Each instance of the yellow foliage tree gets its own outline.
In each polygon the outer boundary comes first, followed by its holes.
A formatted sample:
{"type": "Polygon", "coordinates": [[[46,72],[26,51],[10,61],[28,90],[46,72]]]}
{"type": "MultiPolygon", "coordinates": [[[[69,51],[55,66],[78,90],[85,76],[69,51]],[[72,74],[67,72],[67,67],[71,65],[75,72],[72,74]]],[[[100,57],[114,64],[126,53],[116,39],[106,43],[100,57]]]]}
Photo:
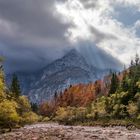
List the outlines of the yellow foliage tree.
{"type": "Polygon", "coordinates": [[[19,108],[19,112],[21,115],[25,112],[27,112],[31,111],[31,106],[27,97],[25,96],[19,96],[18,101],[19,108]]]}
{"type": "Polygon", "coordinates": [[[4,101],[0,103],[0,123],[3,125],[9,125],[7,126],[11,128],[14,124],[19,122],[20,118],[16,110],[18,107],[17,103],[14,101],[4,100],[4,101]]]}
{"type": "Polygon", "coordinates": [[[29,123],[27,124],[33,123],[38,121],[39,119],[38,115],[34,113],[31,111],[30,112],[26,112],[21,116],[23,117],[22,120],[23,123],[29,123]]]}
{"type": "Polygon", "coordinates": [[[130,101],[127,107],[127,110],[129,114],[131,117],[135,117],[136,113],[137,115],[138,108],[136,104],[137,103],[135,103],[131,101],[131,103],[130,101]]]}

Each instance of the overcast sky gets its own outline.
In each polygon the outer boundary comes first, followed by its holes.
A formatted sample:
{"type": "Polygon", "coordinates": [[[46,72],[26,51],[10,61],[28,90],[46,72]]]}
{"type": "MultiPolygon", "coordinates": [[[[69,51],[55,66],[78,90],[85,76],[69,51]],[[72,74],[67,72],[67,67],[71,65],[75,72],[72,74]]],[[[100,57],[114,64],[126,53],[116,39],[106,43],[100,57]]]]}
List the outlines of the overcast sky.
{"type": "Polygon", "coordinates": [[[0,0],[0,55],[5,56],[6,61],[5,65],[7,70],[35,70],[64,55],[66,52],[72,48],[72,46],[76,47],[81,41],[86,42],[92,44],[107,52],[127,65],[136,52],[140,55],[140,0],[0,0]]]}

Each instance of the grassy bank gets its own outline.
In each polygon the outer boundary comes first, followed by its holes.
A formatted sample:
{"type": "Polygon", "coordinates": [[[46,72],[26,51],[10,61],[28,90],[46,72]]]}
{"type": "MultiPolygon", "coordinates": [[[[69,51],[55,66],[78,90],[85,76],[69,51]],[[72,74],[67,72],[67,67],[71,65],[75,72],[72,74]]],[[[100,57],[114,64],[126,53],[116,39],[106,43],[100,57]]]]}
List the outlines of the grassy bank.
{"type": "Polygon", "coordinates": [[[126,119],[122,120],[114,119],[116,120],[110,119],[100,119],[102,120],[98,120],[94,121],[96,120],[92,121],[90,120],[86,120],[80,121],[82,120],[78,121],[71,121],[71,120],[64,122],[65,121],[58,122],[61,124],[67,125],[71,125],[78,126],[78,125],[85,126],[94,126],[109,127],[120,126],[125,127],[130,130],[140,129],[140,121],[138,120],[126,119]]]}

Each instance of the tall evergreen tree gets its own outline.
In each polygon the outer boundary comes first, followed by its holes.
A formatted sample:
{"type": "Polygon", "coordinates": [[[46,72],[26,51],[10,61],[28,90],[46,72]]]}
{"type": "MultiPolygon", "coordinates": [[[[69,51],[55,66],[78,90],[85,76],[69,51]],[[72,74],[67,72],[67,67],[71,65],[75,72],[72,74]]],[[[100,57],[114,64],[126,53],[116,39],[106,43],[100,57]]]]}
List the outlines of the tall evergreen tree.
{"type": "Polygon", "coordinates": [[[18,78],[16,74],[14,74],[12,80],[11,86],[11,90],[15,97],[18,98],[21,94],[20,86],[18,78]]]}
{"type": "Polygon", "coordinates": [[[111,94],[115,93],[118,87],[119,83],[118,78],[116,74],[117,73],[112,73],[111,83],[110,87],[109,94],[111,94]]]}
{"type": "Polygon", "coordinates": [[[140,64],[140,59],[138,54],[136,54],[135,59],[135,64],[136,66],[140,64]]]}
{"type": "Polygon", "coordinates": [[[0,102],[6,97],[5,94],[5,90],[6,88],[4,78],[4,74],[2,66],[2,63],[0,66],[0,102]]]}
{"type": "Polygon", "coordinates": [[[38,113],[38,105],[35,103],[31,103],[31,107],[33,112],[38,113]]]}
{"type": "Polygon", "coordinates": [[[127,91],[129,87],[128,82],[127,73],[128,72],[124,71],[123,76],[123,78],[121,82],[121,90],[125,92],[127,91]]]}
{"type": "Polygon", "coordinates": [[[128,92],[129,94],[129,98],[132,99],[138,91],[137,82],[139,81],[140,73],[140,59],[138,55],[139,54],[136,54],[135,59],[135,61],[133,61],[133,66],[131,63],[131,66],[129,70],[129,75],[128,75],[130,80],[128,92]]]}

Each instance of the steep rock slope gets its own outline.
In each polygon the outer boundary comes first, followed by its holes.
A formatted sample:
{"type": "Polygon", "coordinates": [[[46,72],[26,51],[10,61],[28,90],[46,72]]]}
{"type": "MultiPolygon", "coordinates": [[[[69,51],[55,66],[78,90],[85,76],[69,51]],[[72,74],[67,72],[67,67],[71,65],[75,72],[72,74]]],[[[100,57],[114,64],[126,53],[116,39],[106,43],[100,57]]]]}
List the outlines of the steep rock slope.
{"type": "MultiPolygon", "coordinates": [[[[56,60],[39,71],[35,73],[28,73],[30,74],[24,73],[17,73],[18,77],[19,77],[23,93],[23,94],[28,95],[31,101],[32,102],[39,103],[49,99],[53,98],[55,92],[59,92],[63,90],[71,85],[79,83],[88,83],[95,80],[100,79],[105,75],[108,74],[110,68],[106,69],[102,69],[89,64],[83,55],[77,51],[73,49],[60,59],[56,60]]],[[[8,79],[10,79],[10,76],[8,76],[8,79]]]]}
{"type": "Polygon", "coordinates": [[[51,99],[56,91],[59,92],[63,90],[72,84],[81,83],[87,83],[91,81],[93,81],[99,78],[101,78],[104,73],[107,73],[107,70],[100,70],[87,64],[87,63],[82,55],[81,55],[75,50],[71,50],[70,52],[60,59],[55,61],[43,69],[40,78],[34,83],[32,84],[36,85],[29,91],[29,96],[32,102],[41,102],[44,100],[51,99]]]}

